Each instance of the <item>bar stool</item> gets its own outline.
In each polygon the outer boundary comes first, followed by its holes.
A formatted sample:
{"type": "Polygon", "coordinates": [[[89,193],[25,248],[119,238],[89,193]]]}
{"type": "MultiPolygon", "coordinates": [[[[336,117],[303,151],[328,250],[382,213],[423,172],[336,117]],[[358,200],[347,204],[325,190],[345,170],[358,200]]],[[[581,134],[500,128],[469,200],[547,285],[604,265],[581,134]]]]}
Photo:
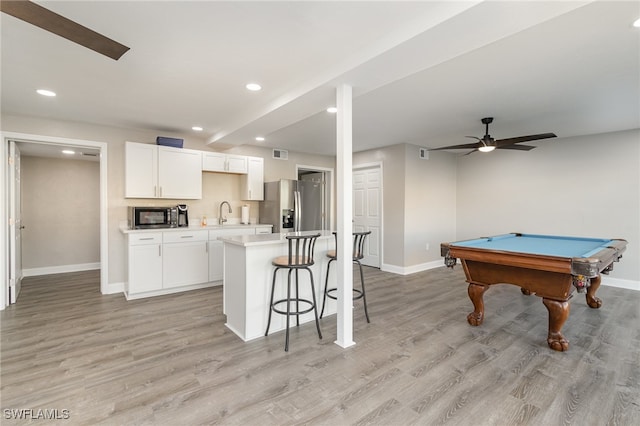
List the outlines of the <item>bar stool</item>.
{"type": "Polygon", "coordinates": [[[316,306],[316,300],[313,275],[310,266],[314,265],[314,252],[316,240],[320,235],[319,233],[311,235],[298,235],[285,237],[288,241],[288,256],[281,256],[273,259],[272,264],[275,268],[273,273],[273,277],[270,300],[270,307],[267,326],[264,336],[267,336],[269,331],[272,313],[275,312],[279,314],[286,315],[286,328],[285,351],[288,351],[289,343],[289,332],[290,316],[295,314],[297,326],[299,326],[299,316],[313,310],[314,312],[317,330],[320,340],[322,338],[316,306]],[[281,269],[288,269],[287,294],[286,298],[281,299],[274,301],[274,296],[277,272],[281,269]],[[298,272],[302,269],[309,271],[312,300],[299,297],[299,281],[298,272]],[[292,297],[291,290],[291,276],[293,271],[295,271],[295,297],[292,297]],[[286,302],[286,310],[277,306],[286,302]],[[295,310],[291,311],[291,305],[295,301],[295,310]],[[303,305],[303,311],[300,307],[301,302],[303,305]]]}
{"type": "MultiPolygon", "coordinates": [[[[367,238],[371,231],[365,232],[353,232],[353,243],[352,260],[358,264],[360,273],[361,283],[361,289],[353,289],[353,300],[363,299],[365,315],[368,323],[370,323],[367,307],[363,271],[360,260],[364,258],[364,246],[367,238]]],[[[324,289],[323,305],[321,310],[320,319],[323,315],[327,297],[337,301],[337,296],[333,294],[337,292],[337,288],[328,288],[328,283],[330,267],[331,263],[337,259],[337,233],[333,232],[336,242],[336,251],[327,251],[327,256],[329,259],[327,266],[327,271],[324,289]]]]}

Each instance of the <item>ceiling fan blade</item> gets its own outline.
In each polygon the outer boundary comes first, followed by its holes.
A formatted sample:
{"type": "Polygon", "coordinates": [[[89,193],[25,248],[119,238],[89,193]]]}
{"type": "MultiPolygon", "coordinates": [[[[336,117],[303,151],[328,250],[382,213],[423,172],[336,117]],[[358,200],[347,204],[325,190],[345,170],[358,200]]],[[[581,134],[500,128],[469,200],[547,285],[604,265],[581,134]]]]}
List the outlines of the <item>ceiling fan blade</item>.
{"type": "Polygon", "coordinates": [[[428,149],[431,151],[439,150],[458,149],[475,149],[482,145],[482,143],[469,143],[471,144],[466,144],[450,146],[438,148],[428,149]]]}
{"type": "Polygon", "coordinates": [[[505,139],[495,140],[497,147],[501,147],[507,145],[518,143],[538,140],[557,137],[554,133],[543,133],[545,134],[540,134],[524,136],[505,139]]]}
{"type": "Polygon", "coordinates": [[[498,146],[497,149],[504,149],[515,150],[528,151],[533,149],[537,147],[533,146],[527,145],[522,145],[510,144],[512,145],[498,146]]]}
{"type": "Polygon", "coordinates": [[[73,21],[39,5],[30,1],[11,1],[2,0],[0,3],[0,10],[5,13],[76,43],[116,60],[129,50],[129,47],[123,45],[73,21]]]}

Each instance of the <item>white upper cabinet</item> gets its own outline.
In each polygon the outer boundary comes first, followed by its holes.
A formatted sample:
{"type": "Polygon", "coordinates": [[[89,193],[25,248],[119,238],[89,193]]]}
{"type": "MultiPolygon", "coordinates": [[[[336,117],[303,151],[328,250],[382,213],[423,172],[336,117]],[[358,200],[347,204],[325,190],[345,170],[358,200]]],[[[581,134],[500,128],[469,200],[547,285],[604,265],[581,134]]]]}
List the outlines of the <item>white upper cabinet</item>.
{"type": "Polygon", "coordinates": [[[158,149],[158,182],[160,189],[160,198],[183,199],[202,199],[202,186],[201,151],[189,150],[159,146],[158,149]]]}
{"type": "Polygon", "coordinates": [[[157,198],[158,163],[158,155],[157,146],[149,144],[143,144],[127,142],[125,145],[125,197],[130,198],[157,198]]]}
{"type": "Polygon", "coordinates": [[[259,157],[247,157],[248,166],[246,175],[241,176],[241,200],[260,201],[264,200],[264,159],[259,157]]]}
{"type": "Polygon", "coordinates": [[[214,152],[203,152],[202,161],[202,170],[205,171],[230,173],[245,174],[247,173],[247,156],[226,154],[214,152]]]}
{"type": "Polygon", "coordinates": [[[198,199],[202,199],[202,152],[200,151],[147,144],[125,142],[125,198],[132,198],[198,199]]]}

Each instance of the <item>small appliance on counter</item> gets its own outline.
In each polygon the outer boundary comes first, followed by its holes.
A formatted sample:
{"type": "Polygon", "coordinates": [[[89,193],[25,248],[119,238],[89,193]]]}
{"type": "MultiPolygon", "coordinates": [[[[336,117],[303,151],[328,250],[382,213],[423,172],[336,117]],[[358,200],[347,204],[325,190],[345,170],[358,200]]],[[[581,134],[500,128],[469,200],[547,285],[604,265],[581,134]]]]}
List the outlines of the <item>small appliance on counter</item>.
{"type": "Polygon", "coordinates": [[[188,208],[186,204],[180,204],[178,205],[177,206],[177,226],[180,227],[187,227],[189,226],[188,217],[188,208]]]}
{"type": "Polygon", "coordinates": [[[128,208],[128,227],[131,229],[144,229],[167,228],[178,227],[178,207],[136,207],[132,206],[128,208]]]}

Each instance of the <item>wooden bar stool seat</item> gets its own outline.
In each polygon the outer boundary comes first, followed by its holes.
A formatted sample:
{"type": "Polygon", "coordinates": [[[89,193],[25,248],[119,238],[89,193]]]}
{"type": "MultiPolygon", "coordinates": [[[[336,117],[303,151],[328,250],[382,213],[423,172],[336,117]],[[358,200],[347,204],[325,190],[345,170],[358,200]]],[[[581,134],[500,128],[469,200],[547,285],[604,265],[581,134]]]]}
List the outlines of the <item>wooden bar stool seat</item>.
{"type": "MultiPolygon", "coordinates": [[[[365,232],[354,232],[353,235],[352,261],[358,264],[359,268],[361,285],[360,289],[353,288],[353,300],[363,299],[364,310],[367,322],[370,323],[367,306],[364,279],[362,265],[360,260],[364,258],[364,248],[366,240],[371,231],[365,232]]],[[[327,266],[327,270],[324,289],[323,304],[321,311],[320,318],[323,317],[327,297],[337,301],[337,288],[328,288],[328,281],[331,262],[337,260],[337,250],[332,250],[327,252],[327,256],[329,259],[327,266]]],[[[334,236],[336,239],[336,248],[337,246],[337,233],[333,232],[334,236]]]]}
{"type": "Polygon", "coordinates": [[[285,237],[288,241],[288,255],[274,258],[271,263],[275,268],[273,274],[268,321],[265,336],[269,333],[272,311],[286,316],[286,327],[285,352],[289,347],[289,336],[290,316],[295,314],[297,327],[299,325],[299,316],[313,311],[319,338],[322,339],[318,317],[313,274],[310,268],[314,263],[314,251],[316,241],[320,234],[308,235],[294,235],[285,237]],[[287,292],[286,298],[274,300],[277,272],[281,269],[288,269],[287,292]],[[300,297],[299,288],[299,273],[300,269],[308,271],[310,277],[311,299],[300,297]],[[295,270],[295,297],[292,293],[292,274],[295,270]],[[295,309],[291,308],[295,301],[295,309]]]}

